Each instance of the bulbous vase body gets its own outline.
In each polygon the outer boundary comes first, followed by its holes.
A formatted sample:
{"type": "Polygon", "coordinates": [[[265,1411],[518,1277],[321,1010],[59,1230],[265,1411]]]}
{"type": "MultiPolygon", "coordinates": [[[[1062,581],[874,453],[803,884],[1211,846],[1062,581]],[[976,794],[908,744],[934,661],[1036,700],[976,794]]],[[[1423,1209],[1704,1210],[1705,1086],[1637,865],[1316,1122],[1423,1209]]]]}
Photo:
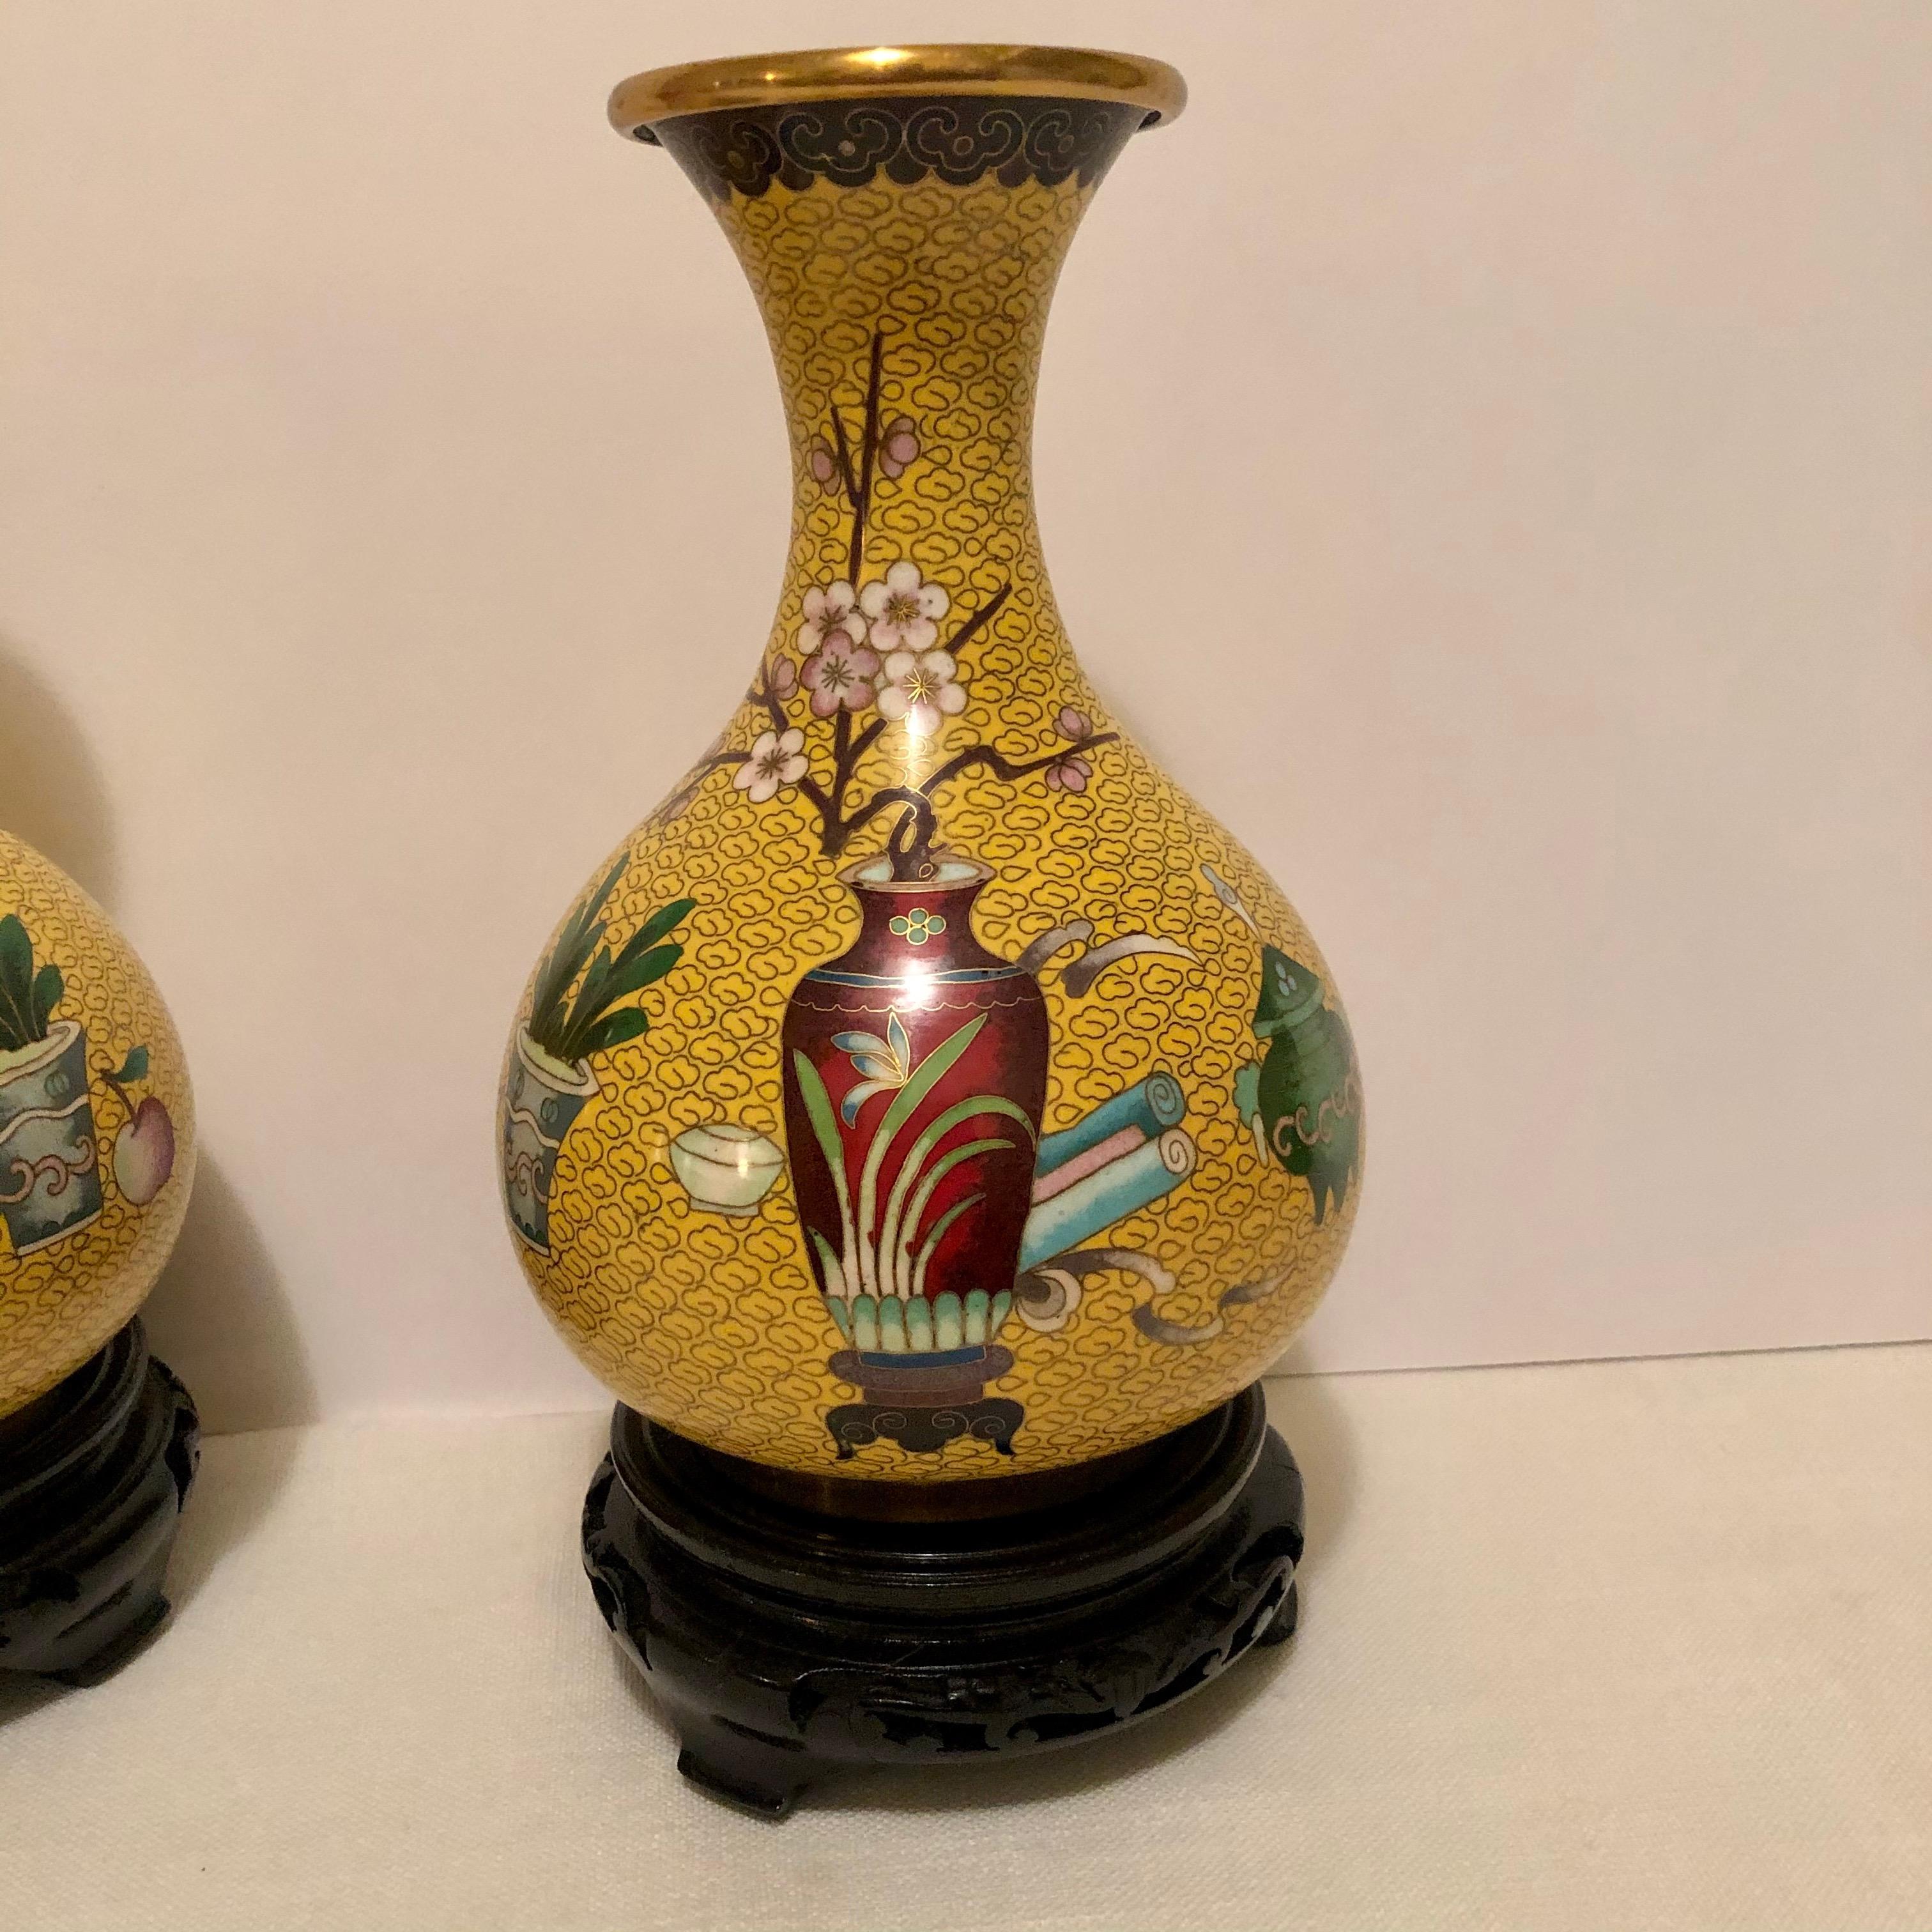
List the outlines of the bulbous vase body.
{"type": "Polygon", "coordinates": [[[25,1407],[92,1357],[133,1317],[152,1288],[173,1244],[191,1186],[195,1154],[192,1100],[182,1049],[163,1001],[142,964],[99,908],[54,865],[10,835],[0,832],[0,1418],[25,1407]]]}
{"type": "Polygon", "coordinates": [[[1241,847],[1178,790],[1112,718],[1067,646],[1040,555],[1029,470],[1032,400],[1051,285],[1094,188],[1148,112],[1129,91],[896,93],[884,80],[832,98],[671,112],[633,82],[613,98],[620,126],[670,151],[707,198],[746,268],[767,322],[790,430],[796,497],[787,585],[749,692],[718,739],[591,883],[539,963],[512,1040],[499,1121],[505,1196],[532,1286],[570,1344],[627,1404],[709,1447],[790,1471],[940,1483],[1064,1467],[1148,1441],[1220,1403],[1265,1370],[1313,1307],[1338,1262],[1359,1198],[1362,1102],[1353,1045],[1325,964],[1292,908],[1241,847]]]}

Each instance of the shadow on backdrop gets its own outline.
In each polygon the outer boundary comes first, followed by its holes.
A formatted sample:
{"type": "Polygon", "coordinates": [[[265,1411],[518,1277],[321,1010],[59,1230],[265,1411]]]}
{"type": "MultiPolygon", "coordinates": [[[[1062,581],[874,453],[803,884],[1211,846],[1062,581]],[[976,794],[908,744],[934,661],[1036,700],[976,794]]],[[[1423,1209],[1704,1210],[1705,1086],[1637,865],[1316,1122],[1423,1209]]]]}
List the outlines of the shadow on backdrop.
{"type": "Polygon", "coordinates": [[[282,1430],[317,1419],[316,1393],[292,1307],[253,1220],[218,1162],[204,1150],[178,1245],[142,1312],[154,1352],[181,1376],[195,1396],[205,1432],[201,1478],[185,1511],[169,1579],[169,1592],[178,1610],[230,1550],[244,1542],[273,1506],[292,1470],[297,1444],[291,1435],[249,1445],[245,1452],[208,1439],[260,1430],[282,1430]]]}
{"type": "Polygon", "coordinates": [[[0,824],[56,864],[104,907],[112,908],[118,887],[118,862],[113,825],[100,766],[79,725],[52,691],[27,664],[23,654],[0,638],[0,824]]]}
{"type": "Polygon", "coordinates": [[[216,1436],[301,1425],[318,1419],[316,1394],[292,1306],[252,1218],[218,1160],[204,1148],[200,1156],[194,1188],[176,1247],[142,1311],[153,1349],[190,1385],[201,1414],[205,1435],[216,1436]]]}

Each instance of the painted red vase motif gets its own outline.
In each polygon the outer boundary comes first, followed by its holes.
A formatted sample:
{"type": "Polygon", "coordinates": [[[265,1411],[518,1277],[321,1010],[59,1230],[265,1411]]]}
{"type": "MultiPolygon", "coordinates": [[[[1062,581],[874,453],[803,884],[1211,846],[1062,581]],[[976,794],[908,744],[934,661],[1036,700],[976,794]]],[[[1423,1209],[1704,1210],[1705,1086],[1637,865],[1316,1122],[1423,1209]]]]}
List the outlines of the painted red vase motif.
{"type": "Polygon", "coordinates": [[[833,1367],[873,1392],[909,1399],[967,1400],[1011,1364],[1008,1352],[992,1346],[1011,1313],[1046,1090],[1050,1030],[1045,1001],[1033,974],[983,947],[970,927],[972,905],[992,873],[984,865],[936,851],[929,878],[896,883],[884,856],[846,868],[838,875],[861,902],[862,929],[846,953],[804,974],[790,999],[784,1024],[784,1110],[792,1172],[814,1276],[848,1350],[833,1367]]]}

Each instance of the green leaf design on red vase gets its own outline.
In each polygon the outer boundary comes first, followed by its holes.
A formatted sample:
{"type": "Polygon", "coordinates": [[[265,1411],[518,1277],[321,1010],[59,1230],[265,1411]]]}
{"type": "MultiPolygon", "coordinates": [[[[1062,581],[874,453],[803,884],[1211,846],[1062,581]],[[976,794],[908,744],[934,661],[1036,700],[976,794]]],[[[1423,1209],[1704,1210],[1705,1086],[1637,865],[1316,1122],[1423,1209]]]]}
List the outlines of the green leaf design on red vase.
{"type": "MultiPolygon", "coordinates": [[[[924,1227],[923,1219],[940,1180],[968,1156],[1022,1143],[998,1136],[971,1142],[934,1162],[934,1152],[947,1133],[968,1120],[994,1114],[1016,1120],[1030,1142],[1034,1130],[1024,1111],[1004,1096],[981,1094],[962,1100],[937,1116],[922,1130],[902,1163],[881,1212],[878,1192],[886,1157],[898,1136],[940,1079],[962,1056],[986,1022],[982,1014],[952,1031],[911,1066],[869,1141],[855,1197],[846,1168],[837,1118],[823,1080],[804,1053],[794,1052],[794,1064],[801,1098],[832,1177],[840,1216],[841,1244],[836,1253],[824,1237],[811,1230],[827,1298],[836,1301],[857,1298],[920,1299],[932,1254],[950,1223],[982,1197],[970,1195],[924,1227]]],[[[844,1050],[847,1040],[875,1038],[848,1034],[834,1041],[844,1050]]]]}

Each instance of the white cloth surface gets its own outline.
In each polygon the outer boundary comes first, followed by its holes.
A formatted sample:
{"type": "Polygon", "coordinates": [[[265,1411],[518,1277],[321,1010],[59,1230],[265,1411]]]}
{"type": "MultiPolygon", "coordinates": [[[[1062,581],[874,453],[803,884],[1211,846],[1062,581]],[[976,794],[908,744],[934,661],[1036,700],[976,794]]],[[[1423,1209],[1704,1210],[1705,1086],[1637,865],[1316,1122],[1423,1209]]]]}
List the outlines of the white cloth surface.
{"type": "Polygon", "coordinates": [[[86,1693],[0,1688],[0,1925],[9,1932],[568,1928],[1562,1928],[1927,1932],[1932,1925],[1932,1346],[1280,1381],[1270,1400],[1310,1484],[1301,1634],[1134,1732],[1030,1763],[878,1775],[820,1790],[777,1827],[739,1816],[682,1786],[667,1730],[602,1627],[578,1565],[576,1514],[604,1427],[592,1416],[310,1428],[211,1441],[171,1576],[176,1620],[116,1681],[86,1693]]]}

